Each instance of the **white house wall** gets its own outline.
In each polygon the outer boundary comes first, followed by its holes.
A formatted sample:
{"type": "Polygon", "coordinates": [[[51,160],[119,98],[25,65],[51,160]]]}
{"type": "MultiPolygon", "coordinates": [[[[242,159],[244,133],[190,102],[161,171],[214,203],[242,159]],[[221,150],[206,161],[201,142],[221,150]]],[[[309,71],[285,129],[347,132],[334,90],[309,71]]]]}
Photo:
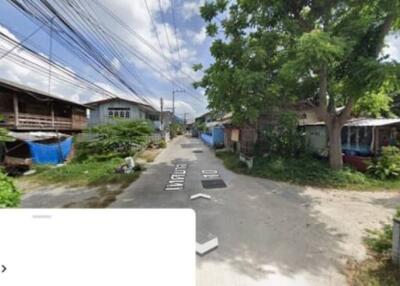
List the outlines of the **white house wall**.
{"type": "Polygon", "coordinates": [[[94,109],[90,111],[90,115],[89,124],[92,125],[96,125],[105,124],[109,123],[113,121],[113,119],[109,117],[109,108],[129,108],[130,114],[130,120],[134,120],[145,119],[145,114],[140,110],[136,104],[124,101],[118,100],[102,103],[94,107],[94,109]]]}

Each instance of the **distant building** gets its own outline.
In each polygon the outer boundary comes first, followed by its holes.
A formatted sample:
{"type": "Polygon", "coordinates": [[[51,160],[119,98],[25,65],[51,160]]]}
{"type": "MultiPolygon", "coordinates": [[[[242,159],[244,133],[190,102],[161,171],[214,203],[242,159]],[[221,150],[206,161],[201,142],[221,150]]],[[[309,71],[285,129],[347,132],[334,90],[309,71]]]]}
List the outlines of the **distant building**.
{"type": "Polygon", "coordinates": [[[89,125],[93,126],[105,124],[115,121],[115,119],[134,120],[147,120],[151,121],[156,129],[161,129],[160,116],[160,112],[148,104],[124,98],[111,98],[87,103],[90,108],[89,125]]]}
{"type": "Polygon", "coordinates": [[[183,120],[177,116],[175,115],[170,111],[164,111],[162,114],[162,118],[163,126],[165,130],[168,130],[170,125],[173,123],[183,124],[183,120]]]}
{"type": "Polygon", "coordinates": [[[4,118],[0,125],[14,131],[61,131],[67,133],[73,133],[82,131],[87,125],[87,118],[86,114],[87,106],[62,98],[16,83],[1,79],[0,82],[0,113],[4,118]]]}

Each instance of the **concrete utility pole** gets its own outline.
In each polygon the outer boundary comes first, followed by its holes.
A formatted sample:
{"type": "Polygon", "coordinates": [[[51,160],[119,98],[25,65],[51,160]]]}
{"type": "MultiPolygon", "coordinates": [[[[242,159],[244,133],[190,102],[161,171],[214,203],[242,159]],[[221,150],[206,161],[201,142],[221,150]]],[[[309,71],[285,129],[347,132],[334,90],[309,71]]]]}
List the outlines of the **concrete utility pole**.
{"type": "Polygon", "coordinates": [[[161,124],[160,129],[163,130],[164,130],[163,121],[163,104],[164,106],[163,98],[160,98],[160,126],[161,124]]]}
{"type": "Polygon", "coordinates": [[[173,90],[172,93],[172,113],[174,117],[175,115],[175,94],[178,93],[183,93],[186,91],[182,89],[177,89],[179,90],[173,90]]]}

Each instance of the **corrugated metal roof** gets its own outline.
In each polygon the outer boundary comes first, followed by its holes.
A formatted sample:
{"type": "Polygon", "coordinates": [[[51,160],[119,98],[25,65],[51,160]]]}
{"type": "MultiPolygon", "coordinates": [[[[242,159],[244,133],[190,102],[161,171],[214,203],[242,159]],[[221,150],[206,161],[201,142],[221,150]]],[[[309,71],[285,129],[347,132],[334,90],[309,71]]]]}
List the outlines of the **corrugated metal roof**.
{"type": "Polygon", "coordinates": [[[119,95],[113,98],[107,98],[89,102],[87,103],[86,104],[93,107],[95,105],[116,100],[126,101],[129,102],[146,107],[149,107],[155,111],[157,111],[157,108],[153,106],[153,105],[142,100],[137,97],[131,96],[121,96],[119,95]]]}
{"type": "MultiPolygon", "coordinates": [[[[356,118],[355,118],[346,123],[345,126],[356,127],[375,127],[391,125],[396,124],[400,124],[400,119],[384,119],[382,118],[376,119],[356,118]]],[[[302,124],[300,121],[299,125],[302,126],[318,126],[325,125],[325,122],[321,121],[319,122],[308,123],[302,124]]]]}
{"type": "Polygon", "coordinates": [[[359,126],[357,127],[370,126],[383,126],[395,124],[399,124],[400,123],[400,119],[382,119],[384,118],[376,119],[362,119],[356,118],[358,119],[353,119],[344,125],[346,126],[350,126],[354,127],[359,126]]]}
{"type": "Polygon", "coordinates": [[[59,138],[64,138],[69,137],[69,135],[61,133],[51,132],[44,132],[38,131],[36,132],[9,132],[9,135],[14,138],[23,141],[38,141],[56,138],[61,137],[59,138]]]}
{"type": "Polygon", "coordinates": [[[52,98],[61,101],[80,106],[87,108],[88,108],[88,106],[57,96],[39,90],[34,88],[29,87],[25,85],[7,80],[0,78],[0,86],[4,86],[4,87],[16,90],[23,91],[27,93],[32,92],[30,93],[35,93],[35,94],[52,98]]]}

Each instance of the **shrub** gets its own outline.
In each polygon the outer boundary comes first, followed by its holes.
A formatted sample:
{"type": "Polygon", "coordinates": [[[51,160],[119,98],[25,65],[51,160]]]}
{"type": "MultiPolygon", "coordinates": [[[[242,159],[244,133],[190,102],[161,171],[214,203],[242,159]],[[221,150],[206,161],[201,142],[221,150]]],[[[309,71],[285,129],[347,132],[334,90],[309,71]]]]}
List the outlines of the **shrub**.
{"type": "Polygon", "coordinates": [[[167,144],[166,144],[165,140],[161,140],[158,145],[159,145],[160,148],[166,148],[167,144]]]}
{"type": "Polygon", "coordinates": [[[368,169],[369,173],[378,178],[382,180],[384,179],[393,178],[399,177],[400,173],[400,149],[393,146],[383,147],[381,157],[372,164],[368,169]]]}
{"type": "Polygon", "coordinates": [[[196,122],[195,125],[198,131],[202,133],[207,131],[207,127],[205,122],[196,122]]]}
{"type": "Polygon", "coordinates": [[[297,155],[305,151],[304,137],[302,133],[298,130],[298,124],[297,117],[294,113],[286,112],[288,113],[283,113],[279,116],[277,124],[266,129],[264,133],[266,138],[267,144],[267,150],[271,153],[277,154],[286,157],[297,155]]]}
{"type": "Polygon", "coordinates": [[[89,139],[77,143],[76,158],[77,161],[83,161],[89,159],[89,157],[95,157],[108,159],[114,157],[124,157],[133,155],[144,147],[148,141],[148,137],[154,131],[148,123],[148,122],[139,120],[137,121],[121,121],[123,120],[112,123],[91,128],[85,131],[84,137],[89,139]]]}
{"type": "Polygon", "coordinates": [[[364,240],[364,241],[368,248],[376,253],[381,254],[386,254],[390,252],[392,247],[392,234],[393,236],[392,226],[389,224],[385,224],[381,230],[367,230],[368,235],[364,240]]]}
{"type": "Polygon", "coordinates": [[[178,135],[182,135],[183,133],[183,129],[182,125],[181,125],[177,123],[172,123],[170,126],[170,135],[171,139],[177,136],[178,135]]]}
{"type": "Polygon", "coordinates": [[[0,208],[18,207],[20,200],[20,194],[17,190],[12,180],[8,177],[1,171],[0,172],[0,208]]]}

